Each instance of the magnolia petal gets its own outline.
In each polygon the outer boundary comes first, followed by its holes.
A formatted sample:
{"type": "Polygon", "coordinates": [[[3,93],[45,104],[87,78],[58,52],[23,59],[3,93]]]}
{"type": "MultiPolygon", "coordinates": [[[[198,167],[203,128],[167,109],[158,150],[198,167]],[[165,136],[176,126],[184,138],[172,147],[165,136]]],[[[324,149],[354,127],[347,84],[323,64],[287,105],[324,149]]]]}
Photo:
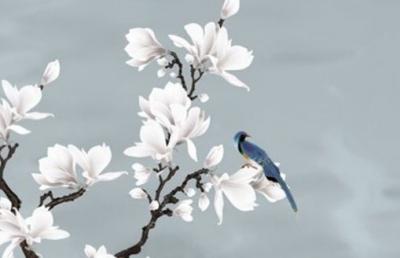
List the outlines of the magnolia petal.
{"type": "Polygon", "coordinates": [[[25,119],[38,120],[44,119],[50,117],[54,117],[54,114],[49,113],[33,112],[29,112],[31,113],[26,113],[24,117],[25,119]]]}
{"type": "Polygon", "coordinates": [[[198,205],[201,211],[203,212],[208,209],[209,205],[210,205],[210,201],[208,197],[205,193],[202,193],[199,198],[198,205]]]}
{"type": "Polygon", "coordinates": [[[54,81],[59,77],[60,71],[60,62],[57,60],[54,61],[49,63],[45,69],[45,70],[41,79],[41,83],[40,84],[44,86],[45,85],[49,84],[54,81]]]}
{"type": "Polygon", "coordinates": [[[227,198],[231,203],[234,207],[242,211],[253,211],[256,206],[256,194],[253,188],[248,184],[241,184],[228,181],[225,181],[221,183],[221,187],[223,190],[223,192],[227,198]]]}
{"type": "Polygon", "coordinates": [[[41,238],[44,239],[53,240],[57,240],[64,239],[70,237],[70,234],[66,231],[54,228],[47,230],[42,232],[40,235],[41,238]]]}
{"type": "Polygon", "coordinates": [[[125,171],[120,171],[122,172],[114,172],[102,173],[102,174],[98,176],[98,181],[112,181],[122,176],[122,175],[126,175],[129,174],[125,171]]]}
{"type": "Polygon", "coordinates": [[[222,19],[226,19],[238,13],[238,12],[240,8],[240,0],[225,0],[221,12],[221,17],[222,19]]]}
{"type": "Polygon", "coordinates": [[[18,247],[19,244],[23,242],[23,239],[17,238],[15,240],[14,238],[8,246],[7,246],[3,252],[2,258],[14,258],[14,256],[13,252],[16,247],[18,247]]]}
{"type": "Polygon", "coordinates": [[[224,153],[224,149],[223,145],[220,145],[213,147],[208,154],[204,162],[203,166],[206,168],[211,168],[216,166],[222,161],[224,153]]]}
{"type": "Polygon", "coordinates": [[[10,200],[6,198],[2,197],[0,199],[0,209],[11,210],[12,206],[12,204],[10,200]]]}
{"type": "Polygon", "coordinates": [[[29,132],[32,132],[27,129],[19,125],[14,125],[16,124],[9,126],[8,129],[15,132],[16,133],[21,135],[25,135],[31,133],[29,132]]]}
{"type": "Polygon", "coordinates": [[[218,218],[218,225],[221,225],[223,221],[223,214],[224,202],[222,190],[218,189],[216,189],[215,192],[214,203],[214,207],[216,214],[218,218]]]}
{"type": "Polygon", "coordinates": [[[97,252],[95,248],[94,247],[90,245],[86,245],[84,249],[84,251],[86,255],[86,256],[91,258],[95,256],[97,252]]]}
{"type": "Polygon", "coordinates": [[[240,80],[234,75],[230,73],[226,72],[222,72],[220,75],[228,82],[233,85],[239,87],[244,88],[248,91],[250,91],[250,89],[245,83],[240,80]]]}
{"type": "Polygon", "coordinates": [[[197,154],[197,150],[195,145],[192,140],[188,139],[186,141],[188,153],[191,158],[196,162],[198,161],[197,154]]]}
{"type": "Polygon", "coordinates": [[[11,83],[6,80],[2,80],[2,87],[5,94],[7,98],[14,107],[18,105],[19,103],[18,98],[19,100],[18,93],[18,89],[15,87],[11,85],[11,83]]]}
{"type": "Polygon", "coordinates": [[[135,188],[133,189],[129,192],[129,195],[134,199],[143,199],[147,197],[147,195],[142,188],[135,188]]]}
{"type": "Polygon", "coordinates": [[[180,48],[184,48],[188,51],[190,52],[192,49],[192,47],[189,42],[184,39],[184,38],[174,35],[169,35],[170,40],[171,40],[176,47],[180,48]]]}

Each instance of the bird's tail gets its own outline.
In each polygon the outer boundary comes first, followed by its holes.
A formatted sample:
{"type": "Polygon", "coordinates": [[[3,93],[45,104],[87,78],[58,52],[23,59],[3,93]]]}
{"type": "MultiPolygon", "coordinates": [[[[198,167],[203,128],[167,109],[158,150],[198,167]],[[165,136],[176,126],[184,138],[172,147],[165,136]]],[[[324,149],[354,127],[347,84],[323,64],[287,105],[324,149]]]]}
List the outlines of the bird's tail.
{"type": "Polygon", "coordinates": [[[298,210],[297,205],[291,192],[286,183],[281,176],[282,175],[278,175],[276,179],[285,193],[288,200],[294,212],[297,212],[298,210]]]}

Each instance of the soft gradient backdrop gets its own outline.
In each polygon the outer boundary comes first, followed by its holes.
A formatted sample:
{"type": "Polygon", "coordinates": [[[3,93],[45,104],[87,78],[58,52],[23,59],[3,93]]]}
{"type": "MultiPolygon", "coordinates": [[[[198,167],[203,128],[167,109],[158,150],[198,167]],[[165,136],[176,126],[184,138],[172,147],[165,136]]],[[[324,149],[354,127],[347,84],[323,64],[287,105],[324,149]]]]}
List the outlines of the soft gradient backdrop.
{"type": "MultiPolygon", "coordinates": [[[[178,219],[164,219],[158,224],[140,257],[165,258],[233,258],[256,257],[302,258],[373,257],[398,258],[400,254],[398,235],[400,228],[399,136],[400,58],[400,2],[393,0],[262,0],[243,0],[240,14],[227,21],[227,25],[234,42],[254,49],[256,59],[248,70],[237,74],[253,89],[250,93],[231,86],[219,78],[209,75],[200,84],[199,92],[208,92],[212,100],[204,107],[213,118],[209,133],[196,141],[200,157],[204,157],[211,146],[221,143],[225,145],[226,153],[220,172],[234,172],[241,164],[241,159],[233,147],[231,136],[239,129],[246,129],[260,145],[264,146],[275,160],[280,161],[299,204],[300,212],[295,216],[285,201],[272,205],[260,196],[258,210],[250,213],[242,213],[226,205],[224,224],[218,228],[215,214],[212,209],[202,214],[196,210],[194,223],[187,224],[178,219]]],[[[123,155],[122,151],[138,139],[140,121],[137,116],[139,95],[147,96],[153,87],[163,87],[168,78],[158,81],[154,65],[140,73],[125,64],[128,57],[123,50],[126,44],[124,36],[130,28],[139,26],[152,27],[164,46],[172,46],[167,37],[170,32],[184,35],[183,26],[190,22],[204,23],[217,19],[223,1],[207,0],[120,0],[116,1],[76,0],[0,0],[0,78],[22,85],[37,82],[47,62],[57,58],[61,61],[62,73],[58,81],[46,90],[44,100],[37,110],[55,113],[57,117],[39,122],[26,122],[26,126],[34,132],[30,135],[16,138],[21,146],[5,175],[24,201],[22,212],[27,216],[37,204],[40,191],[30,175],[38,170],[37,160],[45,155],[47,147],[59,143],[88,147],[105,142],[112,146],[114,158],[110,168],[129,170],[134,160],[123,155]]],[[[141,226],[148,220],[147,203],[130,199],[128,192],[135,184],[131,176],[113,182],[96,185],[79,201],[55,209],[56,223],[69,231],[73,237],[63,241],[46,241],[38,248],[45,257],[69,258],[84,257],[83,248],[87,242],[95,246],[104,244],[112,251],[118,251],[137,240],[141,226]]],[[[179,153],[184,169],[193,169],[201,166],[190,161],[183,148],[179,153]]]]}

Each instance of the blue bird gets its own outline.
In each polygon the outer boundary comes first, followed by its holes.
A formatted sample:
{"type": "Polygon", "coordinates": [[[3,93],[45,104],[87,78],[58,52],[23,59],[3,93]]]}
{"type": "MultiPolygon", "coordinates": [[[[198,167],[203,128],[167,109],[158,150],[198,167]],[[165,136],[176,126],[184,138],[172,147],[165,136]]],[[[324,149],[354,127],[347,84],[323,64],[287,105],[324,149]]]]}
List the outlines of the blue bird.
{"type": "Polygon", "coordinates": [[[279,183],[279,184],[285,193],[290,204],[293,209],[296,213],[298,209],[295,201],[286,183],[281,176],[279,168],[269,157],[265,151],[256,145],[246,140],[249,136],[246,132],[240,131],[234,137],[235,144],[239,151],[247,161],[252,161],[263,167],[264,173],[268,180],[279,183]]]}

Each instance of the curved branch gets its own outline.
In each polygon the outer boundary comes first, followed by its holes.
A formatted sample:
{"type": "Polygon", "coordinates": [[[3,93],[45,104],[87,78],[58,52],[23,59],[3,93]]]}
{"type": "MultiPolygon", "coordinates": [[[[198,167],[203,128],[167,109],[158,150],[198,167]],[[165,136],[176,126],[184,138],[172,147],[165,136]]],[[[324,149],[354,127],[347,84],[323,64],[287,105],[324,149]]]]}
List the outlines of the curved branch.
{"type": "MultiPolygon", "coordinates": [[[[197,184],[201,179],[202,175],[208,174],[209,170],[204,168],[190,174],[186,176],[183,182],[169,193],[163,197],[163,200],[159,207],[156,211],[152,211],[150,221],[142,228],[142,232],[140,240],[136,244],[117,253],[114,255],[118,258],[128,258],[133,255],[140,253],[143,247],[147,241],[150,233],[151,229],[155,228],[158,219],[164,216],[172,216],[173,212],[169,209],[163,209],[169,204],[173,204],[179,201],[176,196],[179,192],[183,192],[187,185],[191,180],[196,180],[197,184]]],[[[179,168],[177,167],[173,169],[170,169],[170,173],[164,181],[168,181],[174,176],[176,172],[179,168]]],[[[161,188],[161,191],[164,187],[165,183],[161,188]]],[[[159,185],[158,189],[161,187],[159,185]]]]}
{"type": "Polygon", "coordinates": [[[86,192],[86,188],[81,188],[78,190],[70,194],[59,197],[54,197],[52,191],[43,194],[40,198],[40,200],[39,207],[44,205],[44,206],[50,210],[59,205],[67,202],[71,202],[77,199],[82,196],[86,192]],[[50,199],[50,203],[44,204],[47,199],[50,199]]]}

